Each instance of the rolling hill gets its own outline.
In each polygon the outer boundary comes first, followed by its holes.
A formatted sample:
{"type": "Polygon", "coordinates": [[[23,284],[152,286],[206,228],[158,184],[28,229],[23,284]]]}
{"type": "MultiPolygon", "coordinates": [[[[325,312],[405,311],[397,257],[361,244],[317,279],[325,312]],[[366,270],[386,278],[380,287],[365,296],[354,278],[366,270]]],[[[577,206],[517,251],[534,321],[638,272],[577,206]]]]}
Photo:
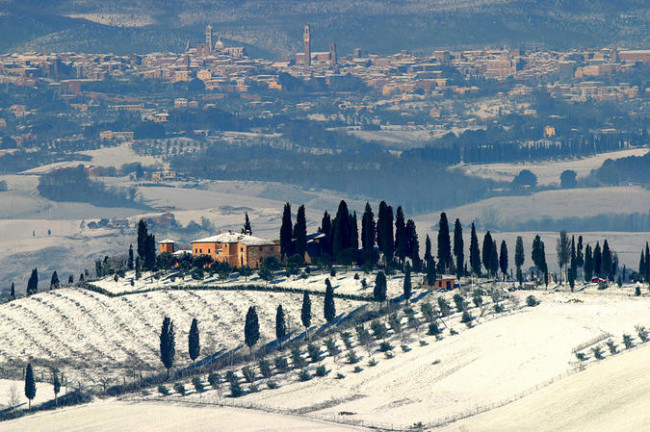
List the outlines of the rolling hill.
{"type": "Polygon", "coordinates": [[[342,53],[347,53],[356,47],[379,52],[394,52],[402,49],[429,50],[434,48],[490,45],[566,47],[571,46],[604,46],[614,43],[628,47],[646,46],[650,38],[645,30],[650,18],[646,3],[640,0],[617,1],[613,0],[581,1],[554,0],[541,3],[527,0],[470,0],[455,2],[444,0],[413,0],[401,3],[398,9],[388,0],[359,0],[351,2],[341,0],[317,1],[282,0],[270,3],[262,0],[233,1],[229,0],[167,0],[159,3],[150,0],[103,2],[95,0],[75,1],[5,0],[0,3],[0,28],[6,36],[0,43],[0,50],[70,50],[123,53],[162,50],[182,50],[188,40],[195,42],[202,40],[203,28],[209,22],[225,40],[247,45],[252,54],[284,57],[298,49],[303,24],[310,23],[314,27],[315,47],[326,46],[331,39],[337,42],[342,53]]]}

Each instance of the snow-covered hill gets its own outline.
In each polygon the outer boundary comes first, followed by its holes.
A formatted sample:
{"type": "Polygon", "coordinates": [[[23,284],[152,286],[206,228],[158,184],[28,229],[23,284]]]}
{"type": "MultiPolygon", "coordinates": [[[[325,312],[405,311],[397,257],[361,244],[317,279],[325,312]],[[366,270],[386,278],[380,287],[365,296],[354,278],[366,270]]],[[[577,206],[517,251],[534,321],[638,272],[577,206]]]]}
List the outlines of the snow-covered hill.
{"type": "MultiPolygon", "coordinates": [[[[158,291],[111,298],[82,288],[63,288],[52,292],[42,293],[0,305],[0,338],[4,341],[0,348],[0,364],[8,369],[21,368],[30,359],[39,364],[52,364],[61,368],[70,381],[80,380],[84,386],[97,385],[100,377],[111,377],[115,381],[142,371],[157,370],[163,368],[159,359],[159,335],[163,317],[168,316],[173,320],[176,332],[176,357],[178,365],[188,365],[187,337],[192,319],[198,318],[204,355],[224,349],[231,349],[243,344],[244,319],[249,306],[256,306],[260,320],[261,344],[275,340],[275,316],[277,305],[283,305],[290,330],[298,330],[303,328],[300,322],[301,294],[248,291],[158,291]]],[[[323,325],[323,298],[315,296],[312,300],[313,326],[323,325]]],[[[336,299],[337,313],[345,313],[362,306],[364,302],[336,299]]]]}

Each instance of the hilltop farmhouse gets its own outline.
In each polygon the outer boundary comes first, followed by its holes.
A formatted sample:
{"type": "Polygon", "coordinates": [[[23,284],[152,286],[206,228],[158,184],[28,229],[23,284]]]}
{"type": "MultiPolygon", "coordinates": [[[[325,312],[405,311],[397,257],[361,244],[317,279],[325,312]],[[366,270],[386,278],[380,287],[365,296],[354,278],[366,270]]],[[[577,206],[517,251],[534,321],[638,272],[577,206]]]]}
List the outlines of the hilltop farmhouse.
{"type": "Polygon", "coordinates": [[[226,262],[233,267],[248,266],[255,269],[259,268],[262,262],[269,257],[274,257],[280,261],[281,255],[281,250],[279,242],[264,239],[247,234],[241,234],[230,231],[213,236],[196,240],[192,242],[192,255],[208,255],[216,261],[222,262],[226,262]]]}

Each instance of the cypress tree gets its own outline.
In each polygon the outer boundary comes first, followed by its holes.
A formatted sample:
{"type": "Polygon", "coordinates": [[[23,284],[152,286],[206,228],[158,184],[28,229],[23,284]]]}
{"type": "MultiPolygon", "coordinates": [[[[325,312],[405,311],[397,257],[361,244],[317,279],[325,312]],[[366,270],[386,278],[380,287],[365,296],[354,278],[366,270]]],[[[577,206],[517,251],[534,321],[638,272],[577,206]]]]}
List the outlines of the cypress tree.
{"type": "Polygon", "coordinates": [[[393,211],[392,206],[387,206],[385,212],[386,213],[385,242],[386,247],[385,254],[385,262],[388,263],[393,261],[395,253],[396,246],[394,242],[394,223],[393,211]]]}
{"type": "Polygon", "coordinates": [[[26,292],[26,295],[29,296],[38,292],[38,273],[36,268],[35,267],[32,271],[32,272],[28,281],[26,292]]]}
{"type": "Polygon", "coordinates": [[[478,238],[477,236],[474,222],[472,222],[471,229],[470,252],[470,263],[472,271],[476,276],[480,276],[481,272],[481,258],[480,254],[478,238]]]}
{"type": "Polygon", "coordinates": [[[321,252],[332,256],[332,236],[333,234],[331,217],[327,211],[324,211],[324,214],[318,231],[326,235],[326,238],[321,243],[321,252]]]}
{"type": "Polygon", "coordinates": [[[439,224],[438,239],[437,250],[438,264],[443,272],[447,272],[452,266],[451,245],[448,220],[445,212],[441,213],[439,224]]]}
{"type": "Polygon", "coordinates": [[[429,234],[426,235],[425,244],[425,251],[424,258],[425,262],[428,262],[429,258],[432,257],[432,249],[431,240],[429,236],[429,234]]]}
{"type": "Polygon", "coordinates": [[[337,255],[344,250],[352,247],[352,236],[351,217],[347,205],[347,203],[341,199],[336,216],[333,222],[333,228],[334,232],[333,239],[333,254],[336,260],[337,255]]]}
{"type": "Polygon", "coordinates": [[[577,268],[582,268],[584,265],[583,244],[583,240],[582,236],[578,236],[578,242],[576,250],[576,264],[577,268]]]}
{"type": "Polygon", "coordinates": [[[160,355],[161,361],[167,370],[167,377],[169,377],[169,372],[173,365],[175,354],[175,339],[173,323],[169,317],[165,316],[164,318],[160,335],[160,355]]]}
{"type": "Polygon", "coordinates": [[[311,309],[311,303],[310,298],[308,292],[304,291],[301,313],[301,322],[307,331],[311,325],[311,316],[312,318],[311,309]]]}
{"type": "Polygon", "coordinates": [[[376,228],[374,219],[374,215],[370,205],[367,201],[365,208],[362,218],[362,248],[365,253],[369,253],[373,252],[375,244],[376,232],[376,228]]]}
{"type": "Polygon", "coordinates": [[[25,378],[25,385],[24,392],[29,401],[29,411],[31,411],[31,404],[36,395],[36,387],[34,375],[31,363],[28,363],[25,378]]]}
{"type": "Polygon", "coordinates": [[[149,237],[147,224],[144,219],[140,219],[138,223],[137,238],[137,253],[141,260],[144,260],[146,255],[148,237],[149,237]]]}
{"type": "Polygon", "coordinates": [[[299,255],[303,260],[307,249],[307,230],[306,221],[305,206],[301,205],[298,209],[296,223],[294,227],[293,236],[295,240],[295,254],[299,255]]]}
{"type": "Polygon", "coordinates": [[[413,259],[414,257],[413,253],[417,244],[418,248],[418,256],[419,254],[419,244],[417,231],[415,223],[412,219],[408,219],[405,226],[406,250],[405,256],[409,258],[413,259]]]}
{"type": "Polygon", "coordinates": [[[549,278],[548,268],[547,263],[545,252],[545,246],[543,241],[541,241],[540,244],[540,250],[541,270],[544,277],[544,281],[545,283],[546,289],[548,288],[549,278]]]}
{"type": "Polygon", "coordinates": [[[524,253],[524,239],[519,236],[518,235],[515,245],[515,265],[519,270],[526,260],[526,256],[524,253]]]}
{"type": "Polygon", "coordinates": [[[373,296],[376,301],[380,302],[380,304],[386,301],[387,295],[387,283],[385,274],[383,271],[379,271],[377,274],[373,291],[373,296]]]}
{"type": "Polygon", "coordinates": [[[14,300],[16,299],[15,286],[14,282],[12,282],[11,287],[10,295],[12,300],[14,300]]]}
{"type": "Polygon", "coordinates": [[[150,234],[147,241],[146,246],[145,258],[144,265],[148,270],[152,271],[156,271],[156,242],[154,234],[150,234]]]}
{"type": "Polygon", "coordinates": [[[538,274],[543,270],[542,266],[541,247],[542,242],[540,236],[536,235],[533,241],[532,248],[531,256],[534,264],[537,270],[538,274]]]}
{"type": "Polygon", "coordinates": [[[427,260],[426,269],[426,275],[427,283],[429,286],[433,286],[436,280],[437,275],[436,272],[436,265],[435,260],[433,256],[432,256],[427,260]]]}
{"type": "Polygon", "coordinates": [[[50,289],[50,290],[57,289],[60,287],[60,283],[58,275],[56,271],[54,271],[51,278],[50,289]]]}
{"type": "Polygon", "coordinates": [[[571,291],[572,292],[574,292],[575,283],[576,275],[576,266],[575,261],[576,261],[575,257],[571,257],[570,262],[568,273],[568,280],[571,291]]]}
{"type": "Polygon", "coordinates": [[[645,263],[645,279],[648,284],[650,284],[650,248],[648,242],[646,242],[645,253],[646,258],[645,263]]]}
{"type": "Polygon", "coordinates": [[[379,205],[379,210],[377,226],[377,238],[379,247],[384,256],[385,263],[389,263],[393,260],[394,252],[393,221],[393,215],[392,208],[383,201],[379,205]]]}
{"type": "Polygon", "coordinates": [[[595,248],[594,246],[593,255],[593,264],[594,272],[596,276],[601,277],[602,271],[602,255],[601,248],[599,244],[599,242],[597,242],[595,248]]]}
{"type": "Polygon", "coordinates": [[[523,241],[522,237],[518,236],[516,240],[515,253],[515,263],[517,271],[517,278],[521,287],[523,280],[523,274],[521,268],[525,261],[525,257],[523,241]]]}
{"type": "Polygon", "coordinates": [[[141,278],[141,266],[142,268],[140,257],[136,257],[135,262],[135,279],[137,280],[141,278]]]}
{"type": "MultiPolygon", "coordinates": [[[[645,279],[645,269],[646,267],[644,254],[644,250],[642,249],[641,251],[639,265],[639,276],[644,279],[643,280],[647,282],[645,279]]],[[[12,284],[12,289],[13,287],[13,282],[12,284]]]]}
{"type": "Polygon", "coordinates": [[[491,234],[488,230],[485,235],[483,240],[482,253],[482,261],[488,273],[488,276],[493,276],[492,272],[493,270],[492,262],[493,256],[492,249],[493,245],[493,241],[491,235],[491,234]]]}
{"type": "Polygon", "coordinates": [[[586,245],[585,249],[584,260],[584,280],[587,282],[591,282],[592,276],[593,278],[594,264],[593,260],[592,251],[590,245],[586,245]]]}
{"type": "Polygon", "coordinates": [[[608,244],[607,240],[604,240],[602,251],[602,260],[601,264],[602,270],[602,276],[607,280],[613,280],[614,275],[613,274],[613,257],[608,244]]]}
{"type": "Polygon", "coordinates": [[[508,254],[507,245],[505,241],[503,239],[500,247],[499,262],[500,269],[504,277],[504,280],[507,275],[508,271],[508,254]]]}
{"type": "Polygon", "coordinates": [[[96,277],[100,278],[104,276],[104,272],[102,266],[102,260],[98,259],[95,262],[95,269],[96,277]]]}
{"type": "Polygon", "coordinates": [[[549,279],[549,275],[548,268],[545,264],[544,269],[544,277],[545,289],[548,289],[549,279]]]}
{"type": "Polygon", "coordinates": [[[245,215],[245,220],[244,225],[242,231],[242,233],[252,235],[252,227],[249,218],[248,212],[246,210],[245,215]]]}
{"type": "Polygon", "coordinates": [[[276,337],[281,343],[282,339],[286,336],[286,322],[284,313],[282,305],[278,305],[276,313],[276,328],[275,326],[276,333],[276,337]]]}
{"type": "Polygon", "coordinates": [[[453,252],[456,259],[456,273],[457,277],[461,277],[463,273],[464,261],[464,245],[462,229],[462,225],[458,217],[455,222],[454,233],[454,239],[453,252]]]}
{"type": "Polygon", "coordinates": [[[385,220],[386,216],[386,211],[387,205],[385,201],[381,201],[379,205],[378,212],[378,216],[376,226],[376,232],[377,236],[376,239],[379,250],[383,253],[384,247],[385,228],[386,222],[385,220]]]}
{"type": "Polygon", "coordinates": [[[324,317],[328,323],[332,322],[336,316],[336,312],[334,299],[333,292],[333,288],[329,279],[326,279],[326,288],[324,302],[324,317]]]}
{"type": "Polygon", "coordinates": [[[132,243],[129,248],[128,254],[128,258],[127,265],[128,270],[132,271],[134,268],[134,255],[132,243]]]}
{"type": "Polygon", "coordinates": [[[408,305],[412,292],[411,273],[411,267],[409,263],[407,261],[405,268],[404,278],[403,283],[403,291],[404,297],[408,305]]]}
{"type": "Polygon", "coordinates": [[[55,398],[55,407],[58,407],[58,395],[60,391],[61,385],[59,374],[55,369],[52,373],[52,378],[53,390],[55,398]]]}
{"type": "Polygon", "coordinates": [[[351,230],[350,246],[353,250],[356,257],[356,253],[359,249],[359,241],[358,220],[356,211],[354,211],[350,219],[350,232],[351,230]]]}
{"type": "Polygon", "coordinates": [[[417,272],[421,272],[422,270],[422,262],[419,255],[419,242],[416,235],[413,242],[413,246],[411,254],[411,257],[413,265],[413,271],[417,272]]]}
{"type": "Polygon", "coordinates": [[[575,243],[575,239],[572,235],[570,259],[568,274],[568,279],[571,291],[574,291],[576,276],[577,278],[577,255],[575,243]]]}
{"type": "Polygon", "coordinates": [[[246,315],[245,328],[244,330],[245,334],[245,343],[249,348],[252,355],[253,346],[258,342],[260,336],[259,327],[259,323],[257,313],[255,307],[250,306],[246,315]]]}
{"type": "Polygon", "coordinates": [[[288,202],[284,205],[280,235],[281,257],[282,261],[292,255],[292,225],[291,210],[291,206],[288,202]]]}
{"type": "Polygon", "coordinates": [[[493,240],[493,243],[490,252],[491,253],[490,260],[491,271],[494,277],[497,277],[499,268],[499,259],[496,241],[497,240],[493,240]]]}
{"type": "Polygon", "coordinates": [[[398,206],[396,214],[395,223],[395,241],[396,255],[399,260],[403,262],[407,254],[408,249],[406,231],[405,220],[402,207],[398,206]]]}
{"type": "Polygon", "coordinates": [[[189,355],[192,361],[194,361],[199,357],[200,353],[200,337],[198,325],[198,320],[195,318],[193,318],[188,336],[188,349],[189,355]]]}
{"type": "Polygon", "coordinates": [[[565,268],[569,263],[570,259],[571,247],[569,239],[566,231],[562,230],[556,244],[556,254],[561,273],[563,268],[565,268]]]}

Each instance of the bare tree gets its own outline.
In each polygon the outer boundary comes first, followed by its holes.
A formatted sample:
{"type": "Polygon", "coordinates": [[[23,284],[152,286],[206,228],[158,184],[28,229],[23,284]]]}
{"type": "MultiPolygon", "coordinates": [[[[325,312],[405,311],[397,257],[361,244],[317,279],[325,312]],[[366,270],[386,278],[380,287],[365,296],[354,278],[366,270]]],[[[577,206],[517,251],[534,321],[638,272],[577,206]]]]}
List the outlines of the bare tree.
{"type": "Polygon", "coordinates": [[[109,377],[101,377],[99,380],[99,382],[102,387],[103,393],[106,394],[107,389],[109,385],[113,382],[113,379],[109,377]]]}
{"type": "Polygon", "coordinates": [[[21,401],[20,397],[20,393],[16,384],[12,383],[9,388],[7,393],[8,401],[8,405],[13,408],[17,406],[20,402],[21,401]]]}

